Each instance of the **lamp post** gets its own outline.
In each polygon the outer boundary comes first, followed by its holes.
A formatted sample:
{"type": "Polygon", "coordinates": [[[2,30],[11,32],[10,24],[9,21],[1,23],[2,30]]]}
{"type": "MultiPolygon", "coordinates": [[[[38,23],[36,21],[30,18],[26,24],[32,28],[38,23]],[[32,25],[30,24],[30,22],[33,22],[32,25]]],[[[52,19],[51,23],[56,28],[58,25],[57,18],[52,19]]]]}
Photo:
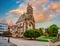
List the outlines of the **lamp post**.
{"type": "MultiPolygon", "coordinates": [[[[13,27],[9,25],[8,28],[8,33],[10,33],[10,29],[13,27]]],[[[8,37],[8,44],[10,42],[10,38],[11,34],[9,34],[8,37]]]]}
{"type": "MultiPolygon", "coordinates": [[[[10,38],[8,34],[8,44],[10,42],[10,38]]],[[[8,28],[8,33],[10,33],[10,28],[8,28]]]]}

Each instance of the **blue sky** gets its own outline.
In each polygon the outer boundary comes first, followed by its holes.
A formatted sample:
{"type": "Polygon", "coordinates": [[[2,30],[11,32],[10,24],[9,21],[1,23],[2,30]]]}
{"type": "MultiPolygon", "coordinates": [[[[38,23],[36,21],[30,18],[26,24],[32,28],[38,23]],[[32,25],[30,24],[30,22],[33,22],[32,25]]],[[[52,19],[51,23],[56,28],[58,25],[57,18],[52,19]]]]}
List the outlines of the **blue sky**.
{"type": "Polygon", "coordinates": [[[15,9],[19,6],[20,3],[23,3],[23,0],[19,1],[21,2],[18,4],[15,2],[18,0],[0,0],[0,17],[2,17],[2,18],[7,16],[4,14],[10,10],[15,9]]]}
{"type": "MultiPolygon", "coordinates": [[[[25,0],[0,0],[0,17],[1,19],[0,19],[0,22],[5,22],[4,18],[5,19],[10,22],[9,20],[11,20],[13,22],[17,21],[18,18],[19,18],[19,15],[21,15],[20,12],[25,11],[24,7],[25,8],[25,6],[27,6],[27,4],[26,3],[27,3],[27,0],[26,0],[26,2],[25,2],[25,0]],[[14,15],[12,13],[14,13],[14,15]],[[17,13],[18,12],[18,14],[17,13]],[[12,15],[10,16],[10,15],[12,15]],[[16,16],[16,15],[18,15],[16,16]],[[23,8],[22,8],[23,7],[23,8]],[[20,11],[19,10],[20,10],[20,11]],[[17,11],[17,12],[16,12],[17,11]],[[16,12],[16,13],[15,12],[16,12]],[[15,15],[15,16],[14,16],[15,15]],[[12,17],[11,17],[12,16],[12,17]]],[[[34,1],[32,0],[30,1],[33,6],[36,7],[36,10],[37,12],[36,11],[34,16],[37,18],[35,19],[37,21],[38,20],[39,22],[36,22],[36,28],[44,27],[45,28],[45,27],[49,27],[50,25],[55,24],[58,25],[60,27],[60,13],[59,16],[56,15],[55,16],[51,14],[53,16],[50,18],[50,16],[48,16],[48,15],[50,15],[50,14],[47,15],[47,19],[46,20],[43,20],[44,18],[43,17],[45,17],[45,16],[39,18],[43,18],[41,21],[37,19],[38,18],[38,15],[35,14],[38,13],[39,14],[43,10],[44,11],[43,9],[39,11],[37,8],[39,8],[40,9],[43,5],[46,5],[43,8],[46,8],[47,7],[50,6],[51,3],[60,3],[60,0],[50,0],[46,3],[46,2],[42,2],[41,5],[40,4],[38,6],[36,6],[38,1],[39,2],[39,0],[34,4],[34,3],[36,0],[34,1]],[[44,4],[42,4],[42,3],[44,3],[44,4]],[[42,6],[41,5],[42,5],[42,6]],[[49,18],[50,18],[50,19],[49,18]],[[52,19],[51,19],[52,18],[52,19]],[[43,21],[42,21],[43,20],[43,21]]],[[[55,11],[53,11],[53,13],[56,14],[54,13],[55,11]]],[[[60,10],[59,8],[58,10],[60,10]]],[[[40,14],[40,16],[42,15],[40,14]]],[[[57,5],[59,5],[57,4],[57,5]]],[[[50,11],[48,10],[48,11],[50,11]]],[[[48,9],[48,8],[47,8],[48,9]]]]}

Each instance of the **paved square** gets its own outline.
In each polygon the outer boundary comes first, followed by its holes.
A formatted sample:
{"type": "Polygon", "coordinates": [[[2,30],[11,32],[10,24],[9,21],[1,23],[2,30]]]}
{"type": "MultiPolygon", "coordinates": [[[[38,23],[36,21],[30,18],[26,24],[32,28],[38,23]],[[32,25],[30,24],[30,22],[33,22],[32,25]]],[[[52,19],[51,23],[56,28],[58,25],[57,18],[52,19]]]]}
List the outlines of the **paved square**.
{"type": "Polygon", "coordinates": [[[0,46],[17,46],[13,44],[12,43],[8,43],[8,39],[7,39],[0,37],[0,46]]]}

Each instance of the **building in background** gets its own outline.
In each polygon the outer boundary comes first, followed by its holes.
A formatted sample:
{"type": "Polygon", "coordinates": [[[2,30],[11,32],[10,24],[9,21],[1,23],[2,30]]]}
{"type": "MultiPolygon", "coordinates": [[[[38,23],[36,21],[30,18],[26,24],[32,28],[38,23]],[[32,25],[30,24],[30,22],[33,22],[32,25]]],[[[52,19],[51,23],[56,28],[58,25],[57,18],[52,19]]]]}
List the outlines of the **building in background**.
{"type": "Polygon", "coordinates": [[[29,3],[27,7],[27,12],[21,15],[16,23],[16,25],[14,25],[13,30],[15,31],[12,31],[12,36],[15,37],[23,37],[23,33],[27,30],[31,29],[35,29],[35,21],[33,15],[33,9],[31,5],[29,3]]]}
{"type": "Polygon", "coordinates": [[[0,35],[3,34],[4,31],[8,31],[8,24],[2,23],[0,23],[0,35]]]}

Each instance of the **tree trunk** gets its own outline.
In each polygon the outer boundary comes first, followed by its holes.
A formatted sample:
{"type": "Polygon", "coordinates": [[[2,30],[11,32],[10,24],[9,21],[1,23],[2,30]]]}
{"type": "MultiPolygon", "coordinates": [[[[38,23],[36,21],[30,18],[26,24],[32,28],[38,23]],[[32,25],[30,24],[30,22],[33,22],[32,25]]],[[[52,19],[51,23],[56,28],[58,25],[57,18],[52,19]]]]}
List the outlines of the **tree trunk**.
{"type": "Polygon", "coordinates": [[[33,39],[36,40],[36,38],[33,39]]]}
{"type": "Polygon", "coordinates": [[[32,40],[32,37],[29,39],[32,40]]]}

